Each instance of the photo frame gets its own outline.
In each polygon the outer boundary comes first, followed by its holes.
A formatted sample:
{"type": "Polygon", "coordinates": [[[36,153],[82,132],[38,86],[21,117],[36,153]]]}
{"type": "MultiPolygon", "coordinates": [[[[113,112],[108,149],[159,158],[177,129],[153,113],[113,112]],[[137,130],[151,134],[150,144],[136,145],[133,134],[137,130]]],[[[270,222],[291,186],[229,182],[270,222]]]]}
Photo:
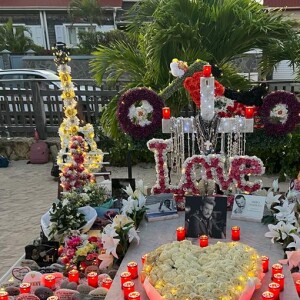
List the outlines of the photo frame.
{"type": "Polygon", "coordinates": [[[211,238],[222,239],[226,239],[227,208],[227,196],[186,196],[185,211],[185,218],[186,236],[192,238],[197,238],[202,235],[206,235],[211,238]]]}
{"type": "Polygon", "coordinates": [[[261,222],[264,212],[266,197],[267,196],[259,196],[244,194],[235,194],[233,205],[231,217],[233,219],[237,219],[256,222],[261,222]]]}
{"type": "Polygon", "coordinates": [[[130,185],[133,191],[135,190],[135,179],[129,178],[113,178],[111,179],[112,189],[112,198],[114,199],[114,203],[113,207],[116,208],[120,209],[122,206],[122,199],[126,199],[125,200],[129,197],[124,190],[128,186],[130,185]]]}

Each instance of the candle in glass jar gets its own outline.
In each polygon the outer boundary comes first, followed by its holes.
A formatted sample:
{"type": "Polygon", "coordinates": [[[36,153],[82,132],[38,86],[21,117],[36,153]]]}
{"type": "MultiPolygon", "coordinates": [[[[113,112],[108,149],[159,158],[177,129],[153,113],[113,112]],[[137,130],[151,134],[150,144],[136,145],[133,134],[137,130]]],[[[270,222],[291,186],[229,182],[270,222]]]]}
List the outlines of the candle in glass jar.
{"type": "Polygon", "coordinates": [[[147,254],[144,254],[141,258],[142,264],[144,264],[147,258],[147,254]]]}
{"type": "Polygon", "coordinates": [[[131,273],[131,277],[132,279],[136,279],[138,276],[138,264],[136,262],[132,261],[133,262],[129,262],[127,265],[127,269],[129,273],[130,272],[131,273]]]}
{"type": "Polygon", "coordinates": [[[4,291],[0,291],[0,300],[8,300],[9,299],[8,294],[8,293],[4,291]]]}
{"type": "Polygon", "coordinates": [[[269,258],[267,256],[263,256],[261,257],[262,261],[262,268],[264,273],[268,272],[269,266],[269,258]]]}
{"type": "Polygon", "coordinates": [[[208,245],[208,236],[206,235],[202,235],[199,237],[199,241],[200,247],[207,247],[208,245]]]}
{"type": "Polygon", "coordinates": [[[274,295],[274,300],[279,300],[280,288],[280,284],[279,284],[275,282],[271,282],[268,286],[269,291],[273,293],[274,295]]]}
{"type": "Polygon", "coordinates": [[[185,239],[185,228],[183,227],[178,227],[176,231],[177,241],[181,241],[185,239]]]}
{"type": "Polygon", "coordinates": [[[276,273],[275,275],[274,273],[272,280],[275,282],[280,284],[280,288],[282,292],[284,289],[285,278],[284,274],[280,273],[276,273]]]}
{"type": "Polygon", "coordinates": [[[273,293],[269,291],[266,291],[262,293],[262,300],[274,300],[274,295],[273,293]]]}
{"type": "Polygon", "coordinates": [[[107,277],[103,279],[102,282],[101,286],[107,289],[110,289],[111,285],[112,285],[112,281],[114,281],[109,277],[107,277]]]}
{"type": "Polygon", "coordinates": [[[245,111],[245,117],[246,119],[250,119],[253,118],[254,112],[254,107],[252,106],[246,106],[245,111]]]}
{"type": "Polygon", "coordinates": [[[299,297],[300,295],[300,280],[299,279],[295,281],[295,286],[299,297]]]}
{"type": "Polygon", "coordinates": [[[96,288],[98,287],[98,274],[95,272],[89,272],[87,275],[87,281],[89,286],[96,288]]]}
{"type": "Polygon", "coordinates": [[[131,273],[129,272],[122,272],[120,275],[121,282],[121,286],[123,289],[123,284],[126,282],[131,280],[131,273]]]}
{"type": "Polygon", "coordinates": [[[283,267],[281,264],[277,263],[275,264],[273,264],[272,267],[272,276],[274,276],[274,274],[278,273],[282,273],[283,267]]]}
{"type": "Polygon", "coordinates": [[[163,119],[170,119],[171,114],[170,109],[169,107],[163,107],[162,110],[163,119]]]}
{"type": "Polygon", "coordinates": [[[140,293],[136,291],[129,293],[128,298],[128,300],[141,300],[140,295],[140,293]]]}
{"type": "Polygon", "coordinates": [[[240,239],[240,227],[238,226],[232,226],[231,231],[232,240],[235,241],[239,241],[240,239]]]}
{"type": "Polygon", "coordinates": [[[123,283],[123,287],[124,299],[127,300],[128,300],[128,295],[132,292],[134,292],[135,286],[134,282],[130,281],[125,281],[127,282],[123,283]]]}
{"type": "Polygon", "coordinates": [[[29,293],[30,293],[31,289],[31,284],[29,283],[21,283],[20,286],[20,294],[29,293]]]}
{"type": "Polygon", "coordinates": [[[203,66],[203,76],[206,77],[210,77],[211,75],[211,65],[209,64],[207,64],[203,66]]]}
{"type": "Polygon", "coordinates": [[[45,284],[44,282],[45,287],[52,289],[55,287],[56,279],[54,275],[48,274],[50,275],[47,275],[45,276],[44,280],[45,284]]]}
{"type": "Polygon", "coordinates": [[[74,282],[78,283],[79,281],[79,274],[78,270],[74,269],[73,269],[71,270],[70,270],[68,274],[68,278],[70,282],[74,282]]]}

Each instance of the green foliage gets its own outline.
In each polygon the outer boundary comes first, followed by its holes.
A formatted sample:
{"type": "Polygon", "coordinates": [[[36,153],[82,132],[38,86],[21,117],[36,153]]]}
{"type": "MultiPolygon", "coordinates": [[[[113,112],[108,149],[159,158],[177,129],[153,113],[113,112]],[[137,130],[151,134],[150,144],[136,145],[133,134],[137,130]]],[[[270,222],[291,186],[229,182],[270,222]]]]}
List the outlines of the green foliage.
{"type": "Polygon", "coordinates": [[[289,134],[283,137],[276,137],[267,135],[263,129],[259,129],[255,130],[253,134],[247,135],[247,140],[246,147],[248,155],[255,155],[261,159],[265,165],[267,174],[279,174],[281,180],[284,180],[286,176],[292,178],[296,178],[299,171],[300,163],[300,152],[299,148],[300,138],[300,133],[299,129],[292,134],[289,134]]]}

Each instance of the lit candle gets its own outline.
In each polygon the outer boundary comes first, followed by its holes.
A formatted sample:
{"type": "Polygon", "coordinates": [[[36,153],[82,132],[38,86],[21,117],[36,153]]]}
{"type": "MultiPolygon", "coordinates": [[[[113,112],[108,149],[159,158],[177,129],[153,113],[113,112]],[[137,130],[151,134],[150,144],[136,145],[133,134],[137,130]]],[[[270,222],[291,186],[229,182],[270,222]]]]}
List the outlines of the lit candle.
{"type": "Polygon", "coordinates": [[[131,277],[132,279],[136,279],[138,276],[138,264],[136,262],[132,261],[133,262],[129,262],[127,265],[127,269],[129,273],[130,272],[131,273],[131,277]]]}
{"type": "Polygon", "coordinates": [[[211,65],[209,64],[207,64],[203,66],[203,76],[206,77],[210,77],[211,75],[211,65]]]}
{"type": "Polygon", "coordinates": [[[8,294],[8,293],[4,291],[0,291],[0,300],[8,300],[9,299],[8,294]]]}
{"type": "Polygon", "coordinates": [[[254,112],[254,107],[252,106],[246,106],[245,111],[245,117],[246,119],[250,119],[253,118],[254,112]]]}
{"type": "Polygon", "coordinates": [[[163,119],[170,119],[171,114],[170,109],[169,107],[163,107],[162,110],[163,119]]]}
{"type": "Polygon", "coordinates": [[[233,226],[231,229],[232,240],[235,241],[239,241],[240,239],[240,227],[238,226],[233,226]]]}
{"type": "Polygon", "coordinates": [[[144,254],[141,258],[142,264],[144,264],[147,259],[147,254],[144,254]]]}
{"type": "Polygon", "coordinates": [[[264,273],[268,272],[269,266],[269,258],[267,256],[263,256],[261,257],[262,261],[262,268],[264,273]]]}
{"type": "Polygon", "coordinates": [[[128,300],[128,295],[132,292],[134,292],[134,286],[135,286],[134,282],[130,281],[126,281],[128,282],[123,283],[123,287],[124,299],[127,300],[128,300]]]}
{"type": "Polygon", "coordinates": [[[274,295],[274,300],[279,300],[280,288],[280,284],[279,284],[275,282],[271,282],[268,287],[270,292],[272,292],[274,295]]]}
{"type": "Polygon", "coordinates": [[[128,300],[134,300],[132,299],[137,300],[141,300],[140,295],[140,293],[136,291],[129,293],[128,298],[128,300]]]}
{"type": "Polygon", "coordinates": [[[300,280],[296,280],[295,285],[298,295],[299,297],[300,295],[300,280]]]}
{"type": "Polygon", "coordinates": [[[46,275],[44,281],[45,279],[45,287],[52,289],[56,288],[55,287],[56,279],[54,275],[48,274],[50,275],[46,275]]]}
{"type": "Polygon", "coordinates": [[[176,231],[177,241],[181,241],[185,239],[185,228],[183,227],[178,227],[176,231]]]}
{"type": "Polygon", "coordinates": [[[69,282],[74,282],[78,283],[79,281],[79,274],[78,270],[74,269],[73,269],[69,271],[68,276],[69,282]]]}
{"type": "Polygon", "coordinates": [[[88,284],[89,286],[97,288],[98,286],[98,274],[95,272],[90,272],[87,274],[87,278],[88,284]]]}
{"type": "Polygon", "coordinates": [[[110,277],[107,277],[103,279],[102,282],[101,286],[107,289],[110,289],[111,286],[113,281],[110,277]]]}
{"type": "Polygon", "coordinates": [[[262,293],[262,300],[274,300],[274,295],[273,293],[269,291],[266,291],[262,293]]]}
{"type": "Polygon", "coordinates": [[[22,294],[26,293],[30,293],[31,289],[31,284],[29,283],[21,283],[20,286],[20,293],[22,294]]]}
{"type": "Polygon", "coordinates": [[[275,282],[280,284],[280,288],[282,292],[284,290],[285,276],[285,275],[281,273],[276,273],[275,275],[274,273],[272,280],[275,282]]]}
{"type": "Polygon", "coordinates": [[[208,236],[206,235],[201,235],[199,239],[200,248],[201,247],[207,247],[208,245],[208,236]]]}
{"type": "Polygon", "coordinates": [[[277,263],[278,264],[273,264],[272,267],[272,276],[273,278],[274,274],[278,273],[282,273],[283,267],[281,264],[277,263]]]}
{"type": "Polygon", "coordinates": [[[129,272],[122,272],[120,275],[121,282],[121,286],[123,289],[123,284],[126,282],[131,280],[131,273],[129,272]]]}

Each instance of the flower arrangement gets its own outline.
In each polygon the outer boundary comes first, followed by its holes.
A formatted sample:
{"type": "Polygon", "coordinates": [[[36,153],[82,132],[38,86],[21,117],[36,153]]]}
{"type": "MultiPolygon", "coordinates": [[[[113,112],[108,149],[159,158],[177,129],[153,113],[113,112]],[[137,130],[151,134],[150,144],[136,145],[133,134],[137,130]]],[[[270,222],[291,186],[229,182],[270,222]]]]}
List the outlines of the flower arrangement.
{"type": "Polygon", "coordinates": [[[129,111],[128,116],[133,123],[142,127],[143,127],[152,123],[148,120],[151,119],[151,115],[153,111],[153,107],[150,105],[148,101],[143,100],[140,102],[140,106],[137,106],[133,104],[129,109],[129,111]]]}
{"type": "Polygon", "coordinates": [[[194,299],[237,299],[247,287],[249,280],[255,283],[259,282],[261,271],[261,260],[256,250],[244,244],[237,242],[224,243],[218,242],[217,244],[203,248],[198,246],[192,245],[190,241],[185,240],[180,242],[175,242],[162,245],[155,250],[147,254],[147,258],[143,268],[143,273],[147,278],[152,286],[159,292],[163,299],[171,300],[194,299]]]}
{"type": "Polygon", "coordinates": [[[134,222],[135,228],[139,228],[138,227],[144,216],[147,209],[145,205],[146,203],[145,191],[144,190],[145,188],[142,180],[140,180],[136,182],[136,187],[135,191],[133,191],[131,185],[128,185],[124,190],[127,194],[129,196],[127,200],[123,199],[122,201],[123,205],[121,210],[122,214],[127,216],[131,218],[134,222]]]}

